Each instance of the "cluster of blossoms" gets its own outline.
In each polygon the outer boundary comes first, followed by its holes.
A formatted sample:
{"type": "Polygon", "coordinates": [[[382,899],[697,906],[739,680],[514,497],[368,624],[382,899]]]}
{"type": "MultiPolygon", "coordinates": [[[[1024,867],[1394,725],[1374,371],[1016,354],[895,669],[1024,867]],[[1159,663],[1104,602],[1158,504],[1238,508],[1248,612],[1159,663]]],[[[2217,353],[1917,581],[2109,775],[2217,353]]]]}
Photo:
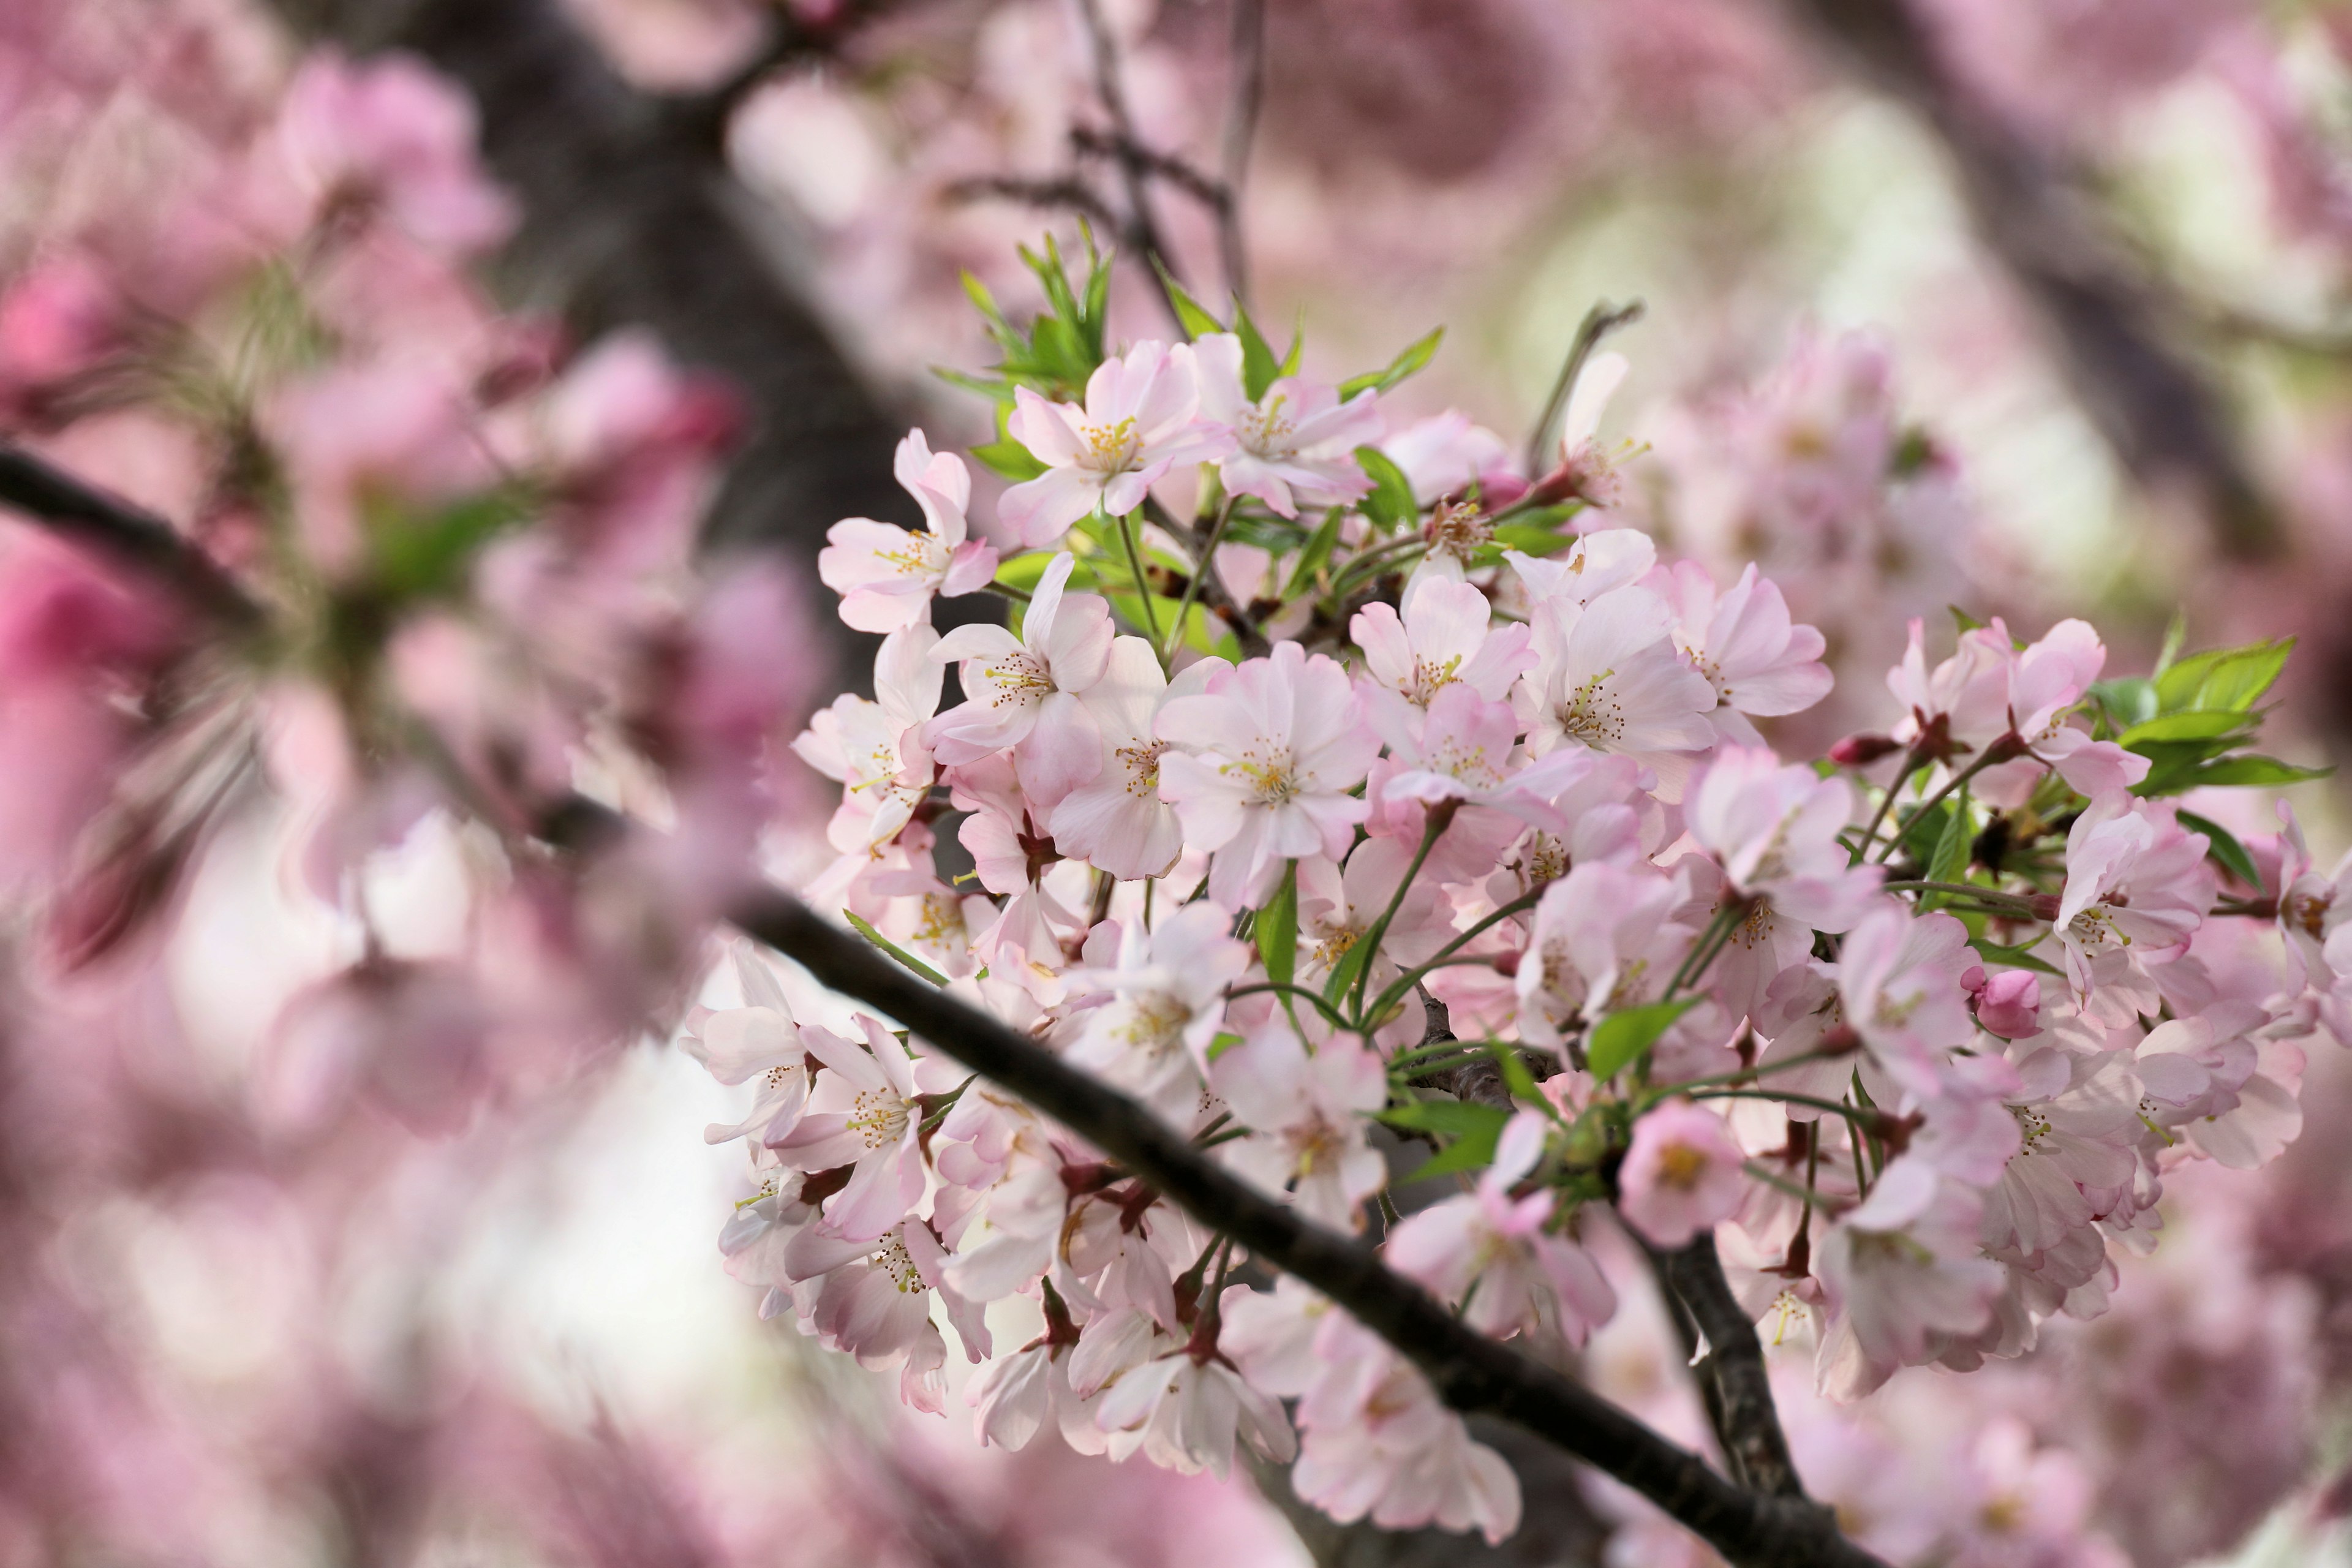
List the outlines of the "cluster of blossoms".
{"type": "MultiPolygon", "coordinates": [[[[2111,1253],[2153,1246],[2165,1173],[2188,1159],[2259,1166],[2299,1130],[2300,1040],[2347,1022],[2351,905],[2293,848],[2267,871],[2235,837],[2171,797],[2307,775],[2245,750],[2284,645],[2170,658],[2149,678],[2104,680],[2101,640],[2078,620],[2024,645],[1999,623],[1963,626],[1951,656],[1931,664],[1919,622],[1888,681],[1896,721],[1807,764],[1777,756],[1757,729],[1828,694],[1823,640],[1751,566],[1727,584],[1608,518],[1609,464],[1575,413],[1555,471],[1528,484],[1497,469],[1496,444],[1455,416],[1386,434],[1380,396],[1427,353],[1335,388],[1303,379],[1242,317],[1229,329],[1179,296],[1195,341],[1103,351],[1100,268],[1082,292],[1039,259],[1054,313],[1023,332],[998,317],[1003,438],[975,454],[1003,477],[1004,559],[971,540],[965,468],[911,434],[898,464],[929,532],[844,521],[822,565],[851,625],[886,630],[871,698],[840,697],[796,746],[844,789],[816,897],[897,958],[1141,1100],[1235,1172],[1325,1226],[1359,1232],[1477,1329],[1553,1358],[1577,1348],[1618,1306],[1592,1242],[1620,1226],[1651,1249],[1714,1248],[1771,1344],[1811,1343],[1819,1389],[1856,1399],[1908,1365],[1968,1369],[2031,1349],[2045,1319],[2100,1314],[2117,1279],[2111,1253]],[[2299,968],[2284,990],[2210,931],[2273,922],[2299,968]],[[930,600],[991,586],[1014,603],[1014,626],[931,629],[930,600]],[[949,826],[973,869],[941,868],[949,826]]],[[[1521,1507],[1514,1476],[1390,1346],[1295,1279],[1265,1284],[1233,1246],[1057,1126],[870,1015],[847,1034],[795,1019],[772,972],[739,954],[744,1007],[698,1014],[688,1041],[724,1082],[761,1082],[742,1137],[761,1184],[721,1240],[732,1270],[825,1344],[900,1373],[910,1404],[944,1407],[947,1323],[981,1372],[969,1385],[983,1440],[1018,1447],[1049,1426],[1079,1450],[1221,1472],[1247,1443],[1334,1517],[1508,1534],[1521,1507]],[[1015,1299],[1035,1334],[992,1332],[1015,1299]]]]}

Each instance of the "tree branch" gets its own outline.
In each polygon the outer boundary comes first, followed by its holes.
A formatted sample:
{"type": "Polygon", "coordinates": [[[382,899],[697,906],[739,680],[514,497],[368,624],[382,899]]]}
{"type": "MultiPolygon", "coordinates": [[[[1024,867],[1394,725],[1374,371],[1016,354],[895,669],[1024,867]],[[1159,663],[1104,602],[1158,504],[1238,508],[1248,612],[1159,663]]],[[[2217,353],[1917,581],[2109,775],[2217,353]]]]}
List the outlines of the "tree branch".
{"type": "Polygon", "coordinates": [[[1917,110],[1944,142],[1981,239],[2005,267],[2042,318],[2080,402],[2134,479],[2180,487],[2198,503],[2225,552],[2247,559],[2273,554],[2280,545],[2276,518],[2252,479],[2218,395],[2195,365],[2163,339],[2159,294],[2130,268],[2086,200],[2043,155],[1952,77],[1909,0],[1787,0],[1794,16],[1864,79],[1917,110]]]}
{"type": "MultiPolygon", "coordinates": [[[[917,978],[861,939],[834,927],[784,892],[766,888],[745,896],[731,916],[739,929],[803,965],[821,984],[896,1018],[935,1047],[1061,1121],[1184,1209],[1265,1260],[1323,1292],[1413,1362],[1455,1410],[1509,1420],[1633,1487],[1742,1568],[1870,1568],[1878,1562],[1839,1534],[1832,1514],[1798,1496],[1750,1493],[1568,1377],[1469,1329],[1420,1287],[1389,1269],[1366,1244],[1306,1221],[1296,1210],[1247,1186],[1140,1105],[997,1020],[917,978]]],[[[231,584],[245,609],[231,611],[205,584],[217,570],[166,524],[0,444],[0,500],[104,551],[226,622],[257,613],[231,584]]],[[[577,800],[559,810],[573,830],[548,830],[563,843],[594,837],[614,820],[606,809],[577,800]]]]}
{"type": "MultiPolygon", "coordinates": [[[[1707,1352],[1695,1366],[1718,1442],[1735,1478],[1754,1491],[1772,1496],[1804,1496],[1777,1414],[1760,1342],[1752,1321],[1730,1291],[1711,1235],[1706,1235],[1675,1252],[1645,1247],[1685,1332],[1703,1339],[1707,1352]]],[[[1699,1339],[1686,1337],[1686,1345],[1696,1352],[1699,1339]]]]}
{"type": "Polygon", "coordinates": [[[1069,1127],[1203,1223],[1328,1296],[1415,1363],[1448,1405],[1465,1414],[1499,1415],[1531,1431],[1633,1488],[1742,1568],[1863,1568],[1878,1561],[1841,1536],[1831,1511],[1797,1497],[1749,1493],[1562,1373],[1469,1329],[1419,1286],[1389,1269],[1365,1244],[1307,1221],[1294,1208],[1260,1194],[1208,1158],[1140,1105],[1006,1026],[915,977],[859,938],[836,929],[787,894],[769,889],[746,899],[732,916],[740,929],[801,963],[823,984],[889,1015],[936,1048],[1069,1127]]]}
{"type": "Polygon", "coordinates": [[[12,508],[177,595],[188,607],[233,633],[259,628],[265,616],[260,607],[198,547],[163,520],[98,489],[8,442],[0,441],[0,505],[12,508]]]}
{"type": "Polygon", "coordinates": [[[1099,0],[1076,0],[1088,36],[1095,70],[1097,93],[1113,128],[1116,161],[1121,172],[1129,212],[1127,237],[1130,247],[1150,264],[1163,305],[1181,335],[1184,321],[1166,280],[1181,272],[1158,227],[1150,199],[1150,169],[1124,94],[1116,44],[1099,0]]]}
{"type": "Polygon", "coordinates": [[[1247,260],[1241,210],[1249,163],[1264,100],[1266,68],[1265,0],[1234,0],[1231,39],[1232,81],[1221,142],[1221,174],[1225,201],[1219,216],[1222,258],[1229,291],[1245,305],[1248,300],[1247,260]]]}

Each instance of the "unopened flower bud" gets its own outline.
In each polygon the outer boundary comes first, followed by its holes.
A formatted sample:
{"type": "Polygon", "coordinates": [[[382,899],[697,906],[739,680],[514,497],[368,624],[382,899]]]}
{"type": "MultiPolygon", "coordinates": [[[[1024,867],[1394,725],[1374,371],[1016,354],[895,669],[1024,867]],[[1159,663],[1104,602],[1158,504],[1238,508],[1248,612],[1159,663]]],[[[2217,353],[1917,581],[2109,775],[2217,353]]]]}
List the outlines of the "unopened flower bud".
{"type": "Polygon", "coordinates": [[[1979,968],[1969,976],[1974,1012],[1979,1026],[2002,1039],[2017,1039],[2039,1031],[2040,984],[2032,971],[2010,970],[1988,976],[1979,968]]]}
{"type": "Polygon", "coordinates": [[[1833,744],[1829,751],[1830,760],[1843,767],[1863,767],[1902,750],[1902,743],[1887,736],[1864,733],[1848,736],[1833,744]]]}

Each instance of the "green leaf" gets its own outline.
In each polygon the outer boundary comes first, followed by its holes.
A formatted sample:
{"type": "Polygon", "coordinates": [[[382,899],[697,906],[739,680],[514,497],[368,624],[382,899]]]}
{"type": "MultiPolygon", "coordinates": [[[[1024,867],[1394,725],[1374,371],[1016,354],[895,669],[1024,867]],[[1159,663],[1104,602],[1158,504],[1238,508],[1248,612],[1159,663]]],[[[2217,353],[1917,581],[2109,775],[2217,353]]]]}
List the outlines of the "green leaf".
{"type": "Polygon", "coordinates": [[[1370,944],[1360,940],[1353,942],[1332,969],[1325,983],[1324,993],[1327,1001],[1337,1006],[1340,999],[1354,984],[1370,957],[1370,944]]]}
{"type": "MultiPolygon", "coordinates": [[[[1944,823],[1929,862],[1927,880],[1956,883],[1963,879],[1969,858],[1973,841],[1968,791],[1964,785],[1944,823]]],[[[1930,893],[1921,900],[1922,910],[1932,908],[1943,901],[1939,896],[1930,893]]]]}
{"type": "Polygon", "coordinates": [[[1253,404],[1261,399],[1281,374],[1280,363],[1246,310],[1237,306],[1234,329],[1242,343],[1244,395],[1253,404]]]}
{"type": "Polygon", "coordinates": [[[1498,1139],[1510,1116],[1501,1108],[1478,1103],[1433,1100],[1397,1106],[1378,1114],[1378,1119],[1394,1127],[1451,1138],[1452,1142],[1406,1180],[1410,1181],[1491,1165],[1498,1139]]]}
{"type": "Polygon", "coordinates": [[[2035,943],[2032,942],[2014,945],[2003,945],[1979,936],[1971,939],[1969,945],[1990,963],[2056,975],[2062,971],[2027,951],[2035,943]]]}
{"type": "Polygon", "coordinates": [[[2104,709],[2119,730],[2149,721],[2158,715],[2158,701],[2153,680],[2145,678],[2130,677],[2095,682],[2089,689],[2091,695],[2104,709]]]}
{"type": "Polygon", "coordinates": [[[2294,766],[2267,756],[2248,753],[2221,758],[2199,770],[2190,786],[2277,786],[2326,778],[2333,773],[2333,767],[2309,768],[2294,766]]]}
{"type": "Polygon", "coordinates": [[[1430,362],[1443,339],[1444,329],[1440,326],[1403,350],[1385,369],[1350,378],[1340,384],[1339,392],[1343,400],[1367,390],[1384,393],[1422,369],[1430,362]]]}
{"type": "Polygon", "coordinates": [[[2186,637],[2187,617],[2185,606],[2177,608],[2168,626],[2151,673],[2151,679],[2164,675],[2178,659],[2186,637]]]}
{"type": "Polygon", "coordinates": [[[2117,738],[2126,749],[2136,749],[2138,742],[2207,741],[2234,736],[2260,721],[2258,716],[2239,710],[2225,709],[2195,709],[2168,712],[2133,725],[2117,738]]]}
{"type": "Polygon", "coordinates": [[[2250,888],[2260,889],[2263,885],[2262,876],[2245,847],[2228,829],[2206,817],[2184,810],[2177,814],[2181,825],[2210,838],[2208,857],[2250,888]]]}
{"type": "Polygon", "coordinates": [[[947,978],[887,939],[870,924],[854,912],[845,909],[842,912],[846,921],[864,938],[909,970],[935,985],[944,987],[948,983],[947,978]]]}
{"type": "Polygon", "coordinates": [[[459,584],[478,551],[498,534],[525,519],[530,510],[529,496],[520,485],[489,490],[423,515],[372,506],[367,509],[374,584],[392,599],[439,595],[459,584]]]}
{"type": "Polygon", "coordinates": [[[2179,660],[2154,680],[2162,713],[2191,709],[2250,710],[2277,679],[2293,650],[2294,638],[2284,638],[2228,649],[2204,651],[2179,660]]]}
{"type": "Polygon", "coordinates": [[[1333,508],[1301,551],[1282,593],[1286,602],[1301,596],[1302,591],[1312,587],[1318,574],[1328,560],[1338,540],[1344,513],[1342,509],[1333,508]]]}
{"type": "Polygon", "coordinates": [[[1173,276],[1155,252],[1150,258],[1150,262],[1170,299],[1189,338],[1193,340],[1228,331],[1226,326],[1197,302],[1173,276]]]}
{"type": "Polygon", "coordinates": [[[1393,460],[1375,447],[1359,447],[1354,455],[1375,487],[1359,505],[1363,514],[1385,532],[1418,522],[1420,509],[1409,480],[1393,460]]]}
{"type": "Polygon", "coordinates": [[[1517,1049],[1501,1041],[1489,1041],[1489,1047],[1506,1088],[1515,1100],[1539,1106],[1547,1106],[1549,1102],[1545,1100],[1526,1061],[1517,1049]]]}
{"type": "Polygon", "coordinates": [[[1230,1033],[1220,1033],[1213,1037],[1206,1054],[1208,1059],[1213,1062],[1227,1051],[1244,1043],[1242,1036],[1230,1033]]]}
{"type": "Polygon", "coordinates": [[[1587,1067],[1596,1079],[1605,1082],[1643,1056],[1676,1020],[1705,998],[1696,994],[1625,1009],[1608,1015],[1593,1026],[1586,1045],[1587,1067]]]}
{"type": "Polygon", "coordinates": [[[991,442],[971,447],[970,454],[992,472],[1010,481],[1017,483],[1040,477],[1047,471],[1047,466],[1034,457],[1026,447],[1008,436],[991,442]]]}
{"type": "Polygon", "coordinates": [[[1976,617],[1957,605],[1950,605],[1948,608],[1958,631],[1964,634],[1969,631],[1986,628],[1988,623],[1976,617]]]}
{"type": "Polygon", "coordinates": [[[1295,321],[1293,337],[1279,368],[1281,376],[1294,376],[1298,374],[1303,361],[1304,341],[1304,312],[1302,307],[1295,321]]]}
{"type": "Polygon", "coordinates": [[[1286,986],[1292,980],[1297,947],[1297,861],[1288,861],[1280,883],[1270,901],[1261,909],[1255,930],[1255,942],[1269,980],[1286,986]]]}

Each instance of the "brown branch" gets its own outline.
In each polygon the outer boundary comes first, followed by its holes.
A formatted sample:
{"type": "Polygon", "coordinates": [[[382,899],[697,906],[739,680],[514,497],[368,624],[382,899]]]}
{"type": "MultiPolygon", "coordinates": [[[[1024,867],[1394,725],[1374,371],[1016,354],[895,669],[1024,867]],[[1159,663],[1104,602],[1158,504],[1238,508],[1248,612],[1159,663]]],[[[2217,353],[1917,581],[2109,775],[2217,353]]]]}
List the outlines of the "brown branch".
{"type": "Polygon", "coordinates": [[[1234,0],[1231,52],[1233,77],[1221,142],[1222,187],[1226,199],[1220,212],[1220,235],[1223,264],[1230,293],[1244,304],[1248,301],[1247,260],[1242,222],[1242,199],[1264,100],[1266,68],[1265,0],[1234,0]]]}
{"type": "MultiPolygon", "coordinates": [[[[1204,1223],[1327,1295],[1414,1363],[1454,1409],[1509,1420],[1633,1487],[1742,1568],[1869,1568],[1878,1561],[1843,1538],[1830,1511],[1793,1496],[1759,1495],[1738,1487],[1626,1413],[1560,1373],[1471,1330],[1417,1285],[1389,1269],[1364,1243],[1308,1222],[1291,1207],[1248,1186],[1139,1104],[994,1018],[918,978],[859,938],[835,928],[781,889],[761,889],[744,896],[730,916],[740,930],[799,963],[824,985],[887,1014],[945,1054],[1059,1121],[1204,1223]]],[[[53,470],[0,463],[0,483],[34,472],[38,482],[9,483],[0,498],[40,521],[118,552],[126,563],[209,607],[214,591],[200,586],[210,565],[160,521],[53,470]]],[[[551,842],[578,846],[609,834],[616,821],[607,809],[576,799],[562,804],[542,827],[551,842]]]]}
{"type": "Polygon", "coordinates": [[[1735,1479],[1753,1491],[1772,1496],[1803,1497],[1777,1413],[1761,1346],[1752,1321],[1731,1292],[1710,1234],[1674,1252],[1644,1247],[1664,1288],[1687,1350],[1696,1354],[1703,1342],[1706,1353],[1694,1366],[1718,1443],[1735,1479]]]}
{"type": "Polygon", "coordinates": [[[1117,150],[1116,161],[1121,172],[1129,214],[1125,234],[1129,244],[1151,268],[1163,305],[1181,334],[1183,330],[1182,316],[1166,279],[1181,272],[1159,229],[1150,202],[1149,167],[1141,154],[1143,144],[1137,132],[1124,93],[1116,44],[1099,0],[1076,0],[1087,33],[1095,69],[1097,94],[1112,124],[1117,150]]]}
{"type": "Polygon", "coordinates": [[[1120,226],[1114,212],[1082,181],[1074,176],[1054,179],[1032,179],[1008,175],[981,175],[957,180],[946,187],[943,195],[952,203],[1000,198],[1041,207],[1074,210],[1096,219],[1113,231],[1120,226]]]}
{"type": "Polygon", "coordinates": [[[2184,489],[2200,508],[2225,552],[2248,559],[2267,556],[2281,547],[2276,519],[2254,481],[2219,395],[2198,367],[2165,340],[2163,299],[2146,279],[2135,273],[2083,193],[2019,132],[1953,78],[1918,15],[1906,0],[1786,0],[1794,16],[1863,79],[1913,107],[1938,135],[1952,160],[1979,234],[2041,317],[2078,399],[2126,469],[2144,485],[2184,489]]]}
{"type": "Polygon", "coordinates": [[[1363,1243],[1307,1221],[1290,1206],[1261,1194],[1212,1161],[1145,1108],[999,1021],[934,987],[780,891],[763,890],[735,909],[734,924],[805,967],[822,984],[886,1013],[945,1054],[1069,1127],[1184,1209],[1266,1262],[1321,1291],[1415,1363],[1448,1405],[1465,1414],[1497,1415],[1528,1429],[1634,1489],[1742,1568],[1855,1568],[1878,1562],[1842,1536],[1830,1511],[1798,1497],[1759,1495],[1744,1489],[1569,1377],[1472,1330],[1417,1285],[1392,1271],[1363,1243]]]}
{"type": "Polygon", "coordinates": [[[107,559],[176,593],[188,606],[232,633],[257,630],[265,619],[260,606],[191,541],[162,519],[99,490],[14,445],[0,441],[0,505],[16,510],[107,559]]]}

